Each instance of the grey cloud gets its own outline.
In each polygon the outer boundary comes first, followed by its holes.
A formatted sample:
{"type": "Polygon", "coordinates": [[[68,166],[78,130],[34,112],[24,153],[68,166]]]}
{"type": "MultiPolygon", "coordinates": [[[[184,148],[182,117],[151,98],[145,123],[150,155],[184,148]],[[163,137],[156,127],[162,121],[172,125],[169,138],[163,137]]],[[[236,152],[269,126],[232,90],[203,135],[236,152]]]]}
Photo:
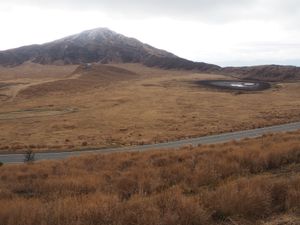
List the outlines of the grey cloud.
{"type": "Polygon", "coordinates": [[[131,17],[144,17],[161,15],[159,16],[182,18],[195,18],[214,21],[236,19],[247,14],[248,10],[254,7],[259,0],[238,0],[240,1],[232,0],[184,0],[186,1],[178,0],[154,0],[150,1],[136,0],[123,1],[113,0],[99,0],[101,1],[93,0],[54,0],[50,1],[46,0],[31,0],[27,1],[17,0],[12,0],[9,2],[20,4],[32,5],[40,7],[55,8],[59,8],[73,10],[104,10],[113,15],[123,15],[131,17]]]}
{"type": "Polygon", "coordinates": [[[17,4],[30,5],[45,8],[53,8],[58,9],[84,11],[89,10],[103,12],[103,11],[113,16],[123,16],[134,19],[161,16],[173,18],[198,20],[208,23],[224,23],[232,21],[249,20],[279,21],[288,24],[297,24],[300,19],[300,2],[297,0],[216,0],[158,0],[147,1],[143,0],[129,0],[127,1],[115,0],[37,0],[9,0],[10,4],[17,4]]]}
{"type": "MultiPolygon", "coordinates": [[[[284,62],[287,64],[295,64],[299,65],[299,58],[298,49],[300,49],[298,42],[300,33],[300,0],[154,0],[150,1],[142,0],[129,0],[125,1],[117,0],[10,0],[5,3],[0,3],[0,12],[1,10],[1,5],[34,6],[43,9],[59,9],[66,12],[71,11],[94,12],[105,13],[114,19],[130,19],[159,18],[159,16],[181,20],[188,20],[196,22],[203,22],[210,25],[212,24],[218,26],[210,26],[211,29],[219,29],[228,26],[223,26],[224,24],[242,22],[231,27],[243,30],[247,30],[247,24],[258,24],[272,32],[268,37],[266,32],[252,34],[257,37],[267,41],[267,43],[244,43],[236,52],[232,52],[233,57],[229,57],[226,52],[219,57],[211,56],[207,61],[223,65],[238,64],[256,64],[255,58],[256,56],[258,64],[276,62],[284,62]],[[240,59],[240,53],[247,53],[246,58],[240,59]],[[278,43],[276,37],[271,37],[272,34],[278,35],[278,41],[282,41],[285,43],[278,43]],[[259,22],[257,23],[242,23],[249,20],[259,22]],[[268,42],[268,39],[276,41],[274,43],[268,42]],[[224,61],[227,57],[227,61],[224,61]]],[[[249,27],[249,32],[256,32],[255,27],[249,27]]],[[[231,36],[235,40],[234,35],[240,31],[236,29],[231,36]]],[[[220,32],[220,42],[226,44],[226,40],[222,41],[222,35],[220,32]]],[[[205,57],[198,60],[205,61],[205,57]]],[[[257,29],[258,32],[262,29],[257,29]]]]}

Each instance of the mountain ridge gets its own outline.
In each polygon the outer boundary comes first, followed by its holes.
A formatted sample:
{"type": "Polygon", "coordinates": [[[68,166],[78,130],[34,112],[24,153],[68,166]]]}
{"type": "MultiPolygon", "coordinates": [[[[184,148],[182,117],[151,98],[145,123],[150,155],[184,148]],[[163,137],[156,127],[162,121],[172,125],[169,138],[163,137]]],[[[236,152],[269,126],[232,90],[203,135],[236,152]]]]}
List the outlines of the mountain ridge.
{"type": "Polygon", "coordinates": [[[30,45],[3,51],[0,51],[0,65],[5,66],[16,66],[28,61],[41,64],[56,64],[61,65],[93,63],[107,64],[108,63],[140,63],[150,67],[158,67],[163,69],[196,70],[202,72],[212,72],[235,76],[241,79],[253,79],[269,81],[294,80],[300,80],[300,67],[289,66],[269,65],[242,67],[221,67],[217,65],[200,62],[191,61],[177,56],[169,52],[153,47],[134,38],[130,38],[106,28],[98,28],[87,30],[77,34],[68,36],[54,41],[39,45],[30,45]]]}

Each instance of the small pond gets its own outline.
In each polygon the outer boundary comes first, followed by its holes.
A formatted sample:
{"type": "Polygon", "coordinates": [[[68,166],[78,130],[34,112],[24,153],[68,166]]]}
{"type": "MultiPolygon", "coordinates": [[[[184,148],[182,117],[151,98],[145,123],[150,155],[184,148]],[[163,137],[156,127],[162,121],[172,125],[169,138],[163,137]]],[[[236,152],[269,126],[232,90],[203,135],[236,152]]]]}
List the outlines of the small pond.
{"type": "Polygon", "coordinates": [[[199,81],[196,81],[197,84],[207,86],[216,88],[221,89],[235,90],[246,91],[259,91],[268,89],[272,86],[270,84],[266,82],[252,81],[247,81],[229,80],[203,80],[199,81]]]}

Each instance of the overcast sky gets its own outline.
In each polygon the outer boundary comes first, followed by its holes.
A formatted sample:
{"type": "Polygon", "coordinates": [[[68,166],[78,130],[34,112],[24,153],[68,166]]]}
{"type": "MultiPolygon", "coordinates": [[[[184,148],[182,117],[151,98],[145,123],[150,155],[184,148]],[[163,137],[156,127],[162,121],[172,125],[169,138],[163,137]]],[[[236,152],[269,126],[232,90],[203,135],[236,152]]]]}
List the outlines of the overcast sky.
{"type": "Polygon", "coordinates": [[[230,66],[266,64],[287,64],[300,66],[300,0],[164,0],[130,0],[124,1],[110,0],[10,0],[0,2],[0,50],[8,49],[31,44],[39,44],[57,39],[89,29],[100,27],[107,27],[119,33],[136,38],[155,47],[167,50],[177,55],[191,60],[212,63],[224,66],[230,66]]]}

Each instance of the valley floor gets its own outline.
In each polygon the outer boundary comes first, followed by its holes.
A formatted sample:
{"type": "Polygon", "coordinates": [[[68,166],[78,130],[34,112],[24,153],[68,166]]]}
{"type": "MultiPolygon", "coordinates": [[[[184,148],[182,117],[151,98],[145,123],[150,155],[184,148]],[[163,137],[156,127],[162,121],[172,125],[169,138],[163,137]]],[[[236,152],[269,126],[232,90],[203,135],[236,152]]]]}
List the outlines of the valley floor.
{"type": "Polygon", "coordinates": [[[33,64],[26,64],[15,68],[0,68],[0,105],[0,152],[20,152],[30,148],[36,151],[66,150],[102,147],[122,146],[167,141],[231,131],[241,130],[296,121],[300,121],[300,83],[273,83],[271,89],[257,92],[220,91],[196,85],[195,81],[211,79],[231,79],[233,78],[220,75],[194,73],[190,71],[178,71],[150,68],[137,64],[98,65],[91,68],[78,68],[74,66],[45,66],[33,64]]]}

